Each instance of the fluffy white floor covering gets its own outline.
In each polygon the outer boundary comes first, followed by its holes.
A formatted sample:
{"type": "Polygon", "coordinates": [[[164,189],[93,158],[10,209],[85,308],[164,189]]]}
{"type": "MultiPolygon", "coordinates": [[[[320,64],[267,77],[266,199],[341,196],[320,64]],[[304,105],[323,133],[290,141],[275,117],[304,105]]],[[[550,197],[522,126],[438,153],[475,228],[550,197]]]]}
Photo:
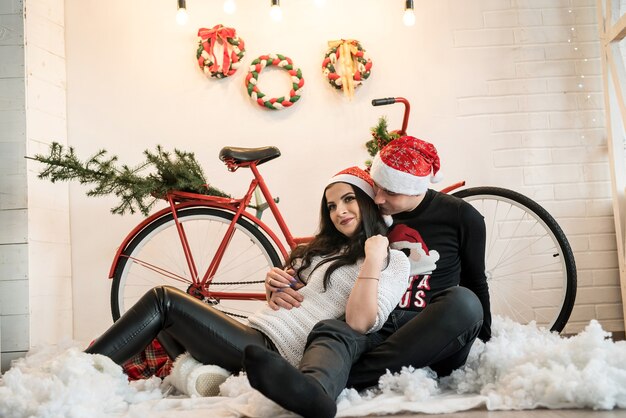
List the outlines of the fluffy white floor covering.
{"type": "MultiPolygon", "coordinates": [[[[377,388],[361,393],[345,389],[338,399],[338,416],[384,415],[400,412],[443,413],[471,409],[482,405],[489,410],[547,408],[586,408],[601,409],[626,408],[626,342],[613,342],[597,321],[591,321],[583,333],[570,338],[564,338],[529,325],[523,326],[496,317],[493,328],[494,336],[488,344],[476,343],[465,366],[446,378],[436,379],[429,369],[406,369],[395,375],[388,374],[382,377],[377,388]]],[[[96,418],[101,417],[132,418],[266,417],[293,417],[250,387],[245,375],[231,377],[221,386],[222,396],[209,398],[192,398],[163,395],[166,389],[157,378],[129,383],[119,366],[103,356],[84,354],[74,343],[32,349],[25,358],[17,360],[0,380],[0,417],[12,418],[39,417],[96,418]]]]}

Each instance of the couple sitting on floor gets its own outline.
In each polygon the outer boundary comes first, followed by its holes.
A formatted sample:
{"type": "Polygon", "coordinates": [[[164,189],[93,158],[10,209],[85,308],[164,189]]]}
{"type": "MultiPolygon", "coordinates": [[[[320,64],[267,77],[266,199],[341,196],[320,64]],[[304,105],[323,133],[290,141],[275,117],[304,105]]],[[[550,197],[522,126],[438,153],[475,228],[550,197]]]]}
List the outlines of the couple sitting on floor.
{"type": "Polygon", "coordinates": [[[392,141],[377,154],[371,168],[371,175],[355,167],[344,170],[331,178],[323,193],[318,233],[311,242],[293,250],[283,269],[274,268],[266,274],[267,305],[249,317],[247,326],[175,288],[165,287],[153,288],[88,348],[85,352],[106,355],[119,364],[140,352],[157,336],[172,359],[181,356],[174,364],[172,375],[178,377],[178,388],[186,386],[180,380],[192,374],[206,383],[217,385],[230,373],[245,370],[252,386],[284,408],[306,417],[333,417],[336,412],[336,398],[345,387],[361,389],[374,385],[386,371],[397,372],[404,366],[429,367],[442,376],[463,365],[475,338],[489,340],[491,319],[484,264],[485,228],[482,216],[463,200],[428,189],[429,184],[439,169],[439,159],[433,144],[407,136],[392,141]],[[207,373],[196,373],[202,366],[207,373]]]}

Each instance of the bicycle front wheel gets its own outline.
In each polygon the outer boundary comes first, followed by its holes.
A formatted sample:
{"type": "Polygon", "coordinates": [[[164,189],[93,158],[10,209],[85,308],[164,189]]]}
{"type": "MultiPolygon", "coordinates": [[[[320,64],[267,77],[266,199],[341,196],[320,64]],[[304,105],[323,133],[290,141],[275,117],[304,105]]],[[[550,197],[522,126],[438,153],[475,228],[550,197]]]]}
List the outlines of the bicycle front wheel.
{"type": "MultiPolygon", "coordinates": [[[[176,287],[201,299],[219,309],[235,317],[245,317],[258,308],[263,302],[250,296],[240,296],[244,293],[251,293],[261,297],[265,294],[264,281],[267,271],[274,266],[281,266],[281,260],[271,242],[262,231],[249,221],[240,218],[236,223],[234,233],[226,248],[210,286],[211,291],[226,292],[231,297],[205,298],[193,285],[192,275],[181,242],[172,213],[168,213],[150,223],[131,239],[121,255],[114,273],[111,294],[112,317],[115,321],[138,300],[142,295],[155,286],[168,285],[176,287]]],[[[192,207],[179,210],[176,215],[184,230],[199,278],[206,272],[233,218],[233,214],[217,208],[201,207],[192,207]]]]}
{"type": "Polygon", "coordinates": [[[486,271],[490,294],[492,314],[505,316],[524,324],[534,321],[540,326],[559,332],[563,330],[573,309],[576,293],[577,276],[574,257],[567,239],[555,219],[541,206],[527,197],[511,190],[494,187],[477,187],[459,191],[453,194],[469,202],[484,216],[486,227],[486,271]]]}

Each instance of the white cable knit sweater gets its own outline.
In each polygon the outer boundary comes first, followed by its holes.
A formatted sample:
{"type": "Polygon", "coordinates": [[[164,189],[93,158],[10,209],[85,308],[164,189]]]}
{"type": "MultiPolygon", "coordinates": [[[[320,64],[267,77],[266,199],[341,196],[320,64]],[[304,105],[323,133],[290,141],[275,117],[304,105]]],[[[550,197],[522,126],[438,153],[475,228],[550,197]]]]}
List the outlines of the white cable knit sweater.
{"type": "MultiPolygon", "coordinates": [[[[316,323],[325,319],[337,319],[344,315],[349,295],[356,280],[363,260],[359,260],[355,265],[343,266],[334,271],[330,277],[330,282],[326,290],[323,289],[323,280],[328,264],[323,265],[309,276],[307,285],[299,290],[305,299],[299,308],[273,310],[267,305],[248,318],[250,326],[262,332],[272,340],[281,355],[293,365],[297,366],[302,358],[307,338],[316,323]]],[[[384,324],[392,310],[396,307],[407,288],[408,284],[410,266],[407,257],[400,251],[390,249],[390,263],[381,273],[378,284],[378,309],[376,321],[368,333],[379,330],[384,324]]],[[[311,266],[316,266],[322,259],[318,256],[312,260],[311,266]]]]}

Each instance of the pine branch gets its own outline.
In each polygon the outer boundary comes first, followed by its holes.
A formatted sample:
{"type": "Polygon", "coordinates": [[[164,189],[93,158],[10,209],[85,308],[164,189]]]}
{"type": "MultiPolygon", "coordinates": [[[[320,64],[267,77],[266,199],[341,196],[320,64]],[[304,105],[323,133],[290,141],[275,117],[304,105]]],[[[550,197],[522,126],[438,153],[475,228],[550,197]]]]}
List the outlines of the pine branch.
{"type": "Polygon", "coordinates": [[[163,150],[161,146],[156,146],[156,152],[144,151],[146,162],[135,167],[125,165],[117,166],[117,156],[108,156],[106,150],[101,150],[83,162],[76,155],[74,149],[54,142],[50,147],[49,155],[37,155],[28,158],[44,163],[46,167],[39,173],[38,177],[52,182],[77,180],[82,184],[93,184],[93,188],[87,191],[87,196],[100,196],[114,194],[121,202],[110,211],[115,214],[134,213],[138,211],[147,216],[159,197],[164,197],[168,191],[177,190],[210,195],[230,197],[219,189],[208,186],[204,174],[193,153],[184,152],[175,149],[173,155],[163,150]],[[143,176],[139,173],[150,168],[155,171],[143,176]]]}
{"type": "MultiPolygon", "coordinates": [[[[372,136],[371,140],[367,141],[365,145],[369,155],[373,157],[377,154],[380,149],[381,149],[391,141],[400,137],[398,133],[394,131],[390,133],[388,131],[386,118],[383,116],[379,118],[378,124],[370,129],[372,136]]],[[[367,167],[371,167],[371,160],[367,160],[365,163],[367,167]]]]}

